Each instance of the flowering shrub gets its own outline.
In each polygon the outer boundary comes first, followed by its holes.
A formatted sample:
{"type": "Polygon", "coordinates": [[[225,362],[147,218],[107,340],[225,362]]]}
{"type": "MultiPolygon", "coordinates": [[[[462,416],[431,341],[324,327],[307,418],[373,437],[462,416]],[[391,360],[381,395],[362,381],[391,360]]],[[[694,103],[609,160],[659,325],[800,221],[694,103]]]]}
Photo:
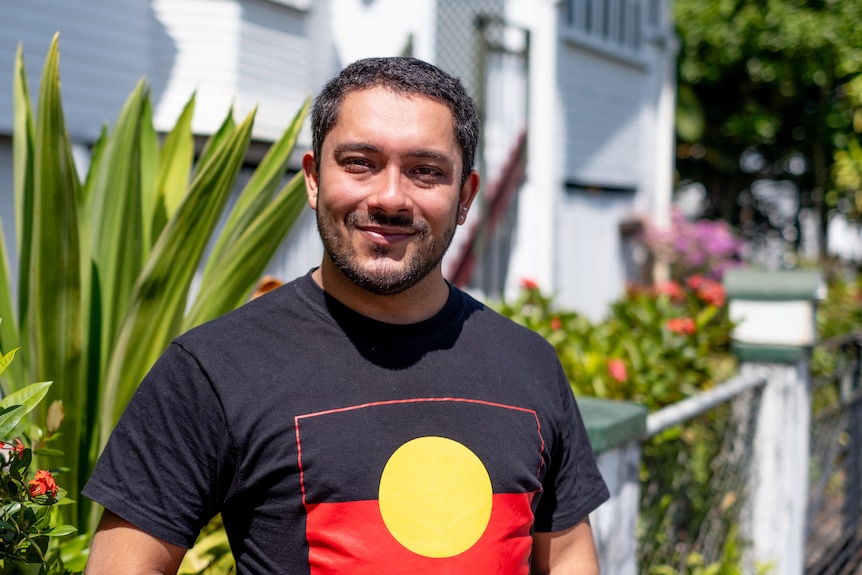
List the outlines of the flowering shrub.
{"type": "MultiPolygon", "coordinates": [[[[593,323],[576,313],[556,309],[548,296],[543,295],[533,282],[524,282],[517,301],[499,305],[498,311],[541,334],[554,345],[575,394],[639,402],[652,412],[729,378],[736,368],[729,351],[731,324],[728,317],[723,286],[709,277],[694,275],[681,282],[671,281],[651,287],[631,287],[624,296],[613,304],[604,322],[593,323]]],[[[684,428],[674,427],[643,443],[640,478],[644,493],[653,493],[672,485],[685,485],[686,505],[673,514],[665,513],[672,499],[667,497],[642,505],[639,516],[639,535],[642,553],[645,541],[661,541],[663,532],[679,534],[683,542],[687,533],[696,534],[711,509],[710,492],[711,463],[722,443],[711,418],[718,417],[712,412],[684,428]]],[[[707,566],[695,554],[689,558],[690,573],[736,573],[725,566],[741,564],[733,551],[738,539],[732,533],[725,537],[726,554],[720,563],[707,566]]],[[[650,572],[676,575],[676,561],[663,565],[651,565],[650,572]]]]}
{"type": "Polygon", "coordinates": [[[704,220],[690,221],[680,211],[673,211],[671,226],[665,230],[652,225],[647,225],[642,237],[643,242],[653,255],[656,261],[670,266],[672,277],[679,279],[696,274],[714,279],[720,279],[726,269],[738,264],[744,244],[732,231],[727,222],[704,220]]]}
{"type": "MultiPolygon", "coordinates": [[[[11,575],[63,575],[73,573],[65,563],[57,538],[73,534],[76,530],[73,526],[57,524],[55,508],[68,502],[65,490],[59,487],[51,470],[40,469],[30,478],[30,468],[35,454],[41,456],[58,455],[47,446],[57,437],[57,430],[63,418],[61,403],[55,402],[49,407],[46,429],[33,428],[27,434],[21,430],[21,421],[44,397],[51,383],[39,383],[31,385],[0,400],[0,573],[11,575]]],[[[0,375],[14,357],[14,350],[5,355],[0,355],[0,375]]],[[[80,555],[76,561],[82,570],[84,559],[80,555]]]]}
{"type": "Polygon", "coordinates": [[[574,312],[556,309],[550,297],[542,294],[536,283],[529,280],[522,281],[522,289],[516,301],[496,305],[498,311],[544,336],[555,348],[574,391],[582,395],[637,401],[652,410],[677,401],[730,376],[736,365],[729,353],[731,323],[728,319],[724,289],[720,282],[695,274],[683,283],[672,281],[649,288],[630,288],[624,297],[613,304],[604,322],[594,323],[574,312]]]}

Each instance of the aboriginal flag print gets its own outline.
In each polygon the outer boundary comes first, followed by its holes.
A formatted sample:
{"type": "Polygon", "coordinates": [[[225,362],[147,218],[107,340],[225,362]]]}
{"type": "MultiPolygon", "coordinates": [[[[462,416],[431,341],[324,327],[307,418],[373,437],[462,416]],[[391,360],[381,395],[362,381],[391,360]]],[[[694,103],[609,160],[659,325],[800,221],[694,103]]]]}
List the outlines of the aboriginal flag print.
{"type": "Polygon", "coordinates": [[[541,488],[543,442],[536,413],[528,409],[467,399],[432,398],[382,402],[298,416],[295,422],[311,575],[326,575],[338,573],[365,574],[528,574],[531,547],[532,503],[541,488]]]}

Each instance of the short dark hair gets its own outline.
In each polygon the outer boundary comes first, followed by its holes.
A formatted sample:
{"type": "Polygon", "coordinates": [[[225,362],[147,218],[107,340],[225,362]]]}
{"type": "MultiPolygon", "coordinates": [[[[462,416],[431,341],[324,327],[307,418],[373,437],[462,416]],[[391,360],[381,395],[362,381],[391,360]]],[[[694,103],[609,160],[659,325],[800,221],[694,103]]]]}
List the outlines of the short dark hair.
{"type": "Polygon", "coordinates": [[[440,101],[448,106],[453,116],[453,128],[462,152],[462,186],[473,169],[479,134],[479,120],[475,104],[459,80],[436,67],[419,59],[407,57],[361,59],[349,65],[325,85],[314,101],[311,114],[312,132],[312,148],[315,158],[316,169],[320,168],[321,150],[324,139],[336,123],[344,97],[352,92],[375,87],[383,87],[399,93],[420,95],[440,101]]]}

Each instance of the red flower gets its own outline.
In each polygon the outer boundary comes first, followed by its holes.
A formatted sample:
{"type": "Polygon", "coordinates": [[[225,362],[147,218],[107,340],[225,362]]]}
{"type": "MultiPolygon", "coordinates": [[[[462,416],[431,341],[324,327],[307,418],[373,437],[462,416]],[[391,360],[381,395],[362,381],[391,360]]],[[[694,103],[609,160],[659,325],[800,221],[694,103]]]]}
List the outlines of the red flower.
{"type": "Polygon", "coordinates": [[[610,377],[620,383],[626,382],[627,376],[627,369],[625,363],[620,359],[613,358],[607,361],[607,367],[610,377]]]}
{"type": "Polygon", "coordinates": [[[684,293],[681,286],[676,281],[666,281],[655,286],[655,292],[659,295],[666,295],[676,302],[684,299],[684,293]]]}
{"type": "Polygon", "coordinates": [[[34,477],[29,483],[30,494],[34,497],[50,493],[53,498],[56,498],[58,491],[58,487],[55,480],[50,472],[45,470],[39,470],[34,477]]]}
{"type": "Polygon", "coordinates": [[[521,285],[523,289],[530,290],[539,290],[539,285],[535,280],[528,278],[523,278],[521,281],[521,285]]]}
{"type": "Polygon", "coordinates": [[[560,318],[558,317],[552,317],[550,320],[550,326],[552,330],[557,331],[561,329],[562,327],[562,322],[560,318]]]}
{"type": "Polygon", "coordinates": [[[24,454],[25,447],[19,439],[15,437],[14,444],[0,442],[0,449],[9,450],[13,456],[17,456],[19,460],[22,459],[24,454]]]}
{"type": "Polygon", "coordinates": [[[702,281],[697,290],[697,294],[699,298],[709,305],[720,307],[724,305],[726,297],[726,294],[723,286],[718,282],[706,279],[702,281]]]}
{"type": "Polygon", "coordinates": [[[689,318],[672,318],[666,323],[666,327],[671,331],[682,334],[692,335],[695,331],[695,324],[693,319],[689,318]]]}
{"type": "Polygon", "coordinates": [[[703,276],[695,274],[691,276],[686,280],[686,284],[690,289],[694,290],[698,290],[704,281],[703,276]]]}

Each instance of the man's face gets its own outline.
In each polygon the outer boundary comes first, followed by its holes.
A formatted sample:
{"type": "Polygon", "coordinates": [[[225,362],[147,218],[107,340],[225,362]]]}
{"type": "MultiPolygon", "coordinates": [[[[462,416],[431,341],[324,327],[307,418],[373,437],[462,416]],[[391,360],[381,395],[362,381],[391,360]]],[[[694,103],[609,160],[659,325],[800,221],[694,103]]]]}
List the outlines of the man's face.
{"type": "Polygon", "coordinates": [[[303,161],[310,203],[317,213],[317,224],[327,254],[337,269],[355,284],[373,293],[383,295],[395,294],[413,286],[439,268],[444,254],[450,244],[457,224],[461,223],[478,186],[478,178],[474,173],[461,185],[461,150],[454,133],[452,114],[446,105],[430,98],[398,94],[382,87],[351,92],[343,101],[337,122],[322,143],[319,173],[314,168],[314,158],[308,153],[303,161]]]}

